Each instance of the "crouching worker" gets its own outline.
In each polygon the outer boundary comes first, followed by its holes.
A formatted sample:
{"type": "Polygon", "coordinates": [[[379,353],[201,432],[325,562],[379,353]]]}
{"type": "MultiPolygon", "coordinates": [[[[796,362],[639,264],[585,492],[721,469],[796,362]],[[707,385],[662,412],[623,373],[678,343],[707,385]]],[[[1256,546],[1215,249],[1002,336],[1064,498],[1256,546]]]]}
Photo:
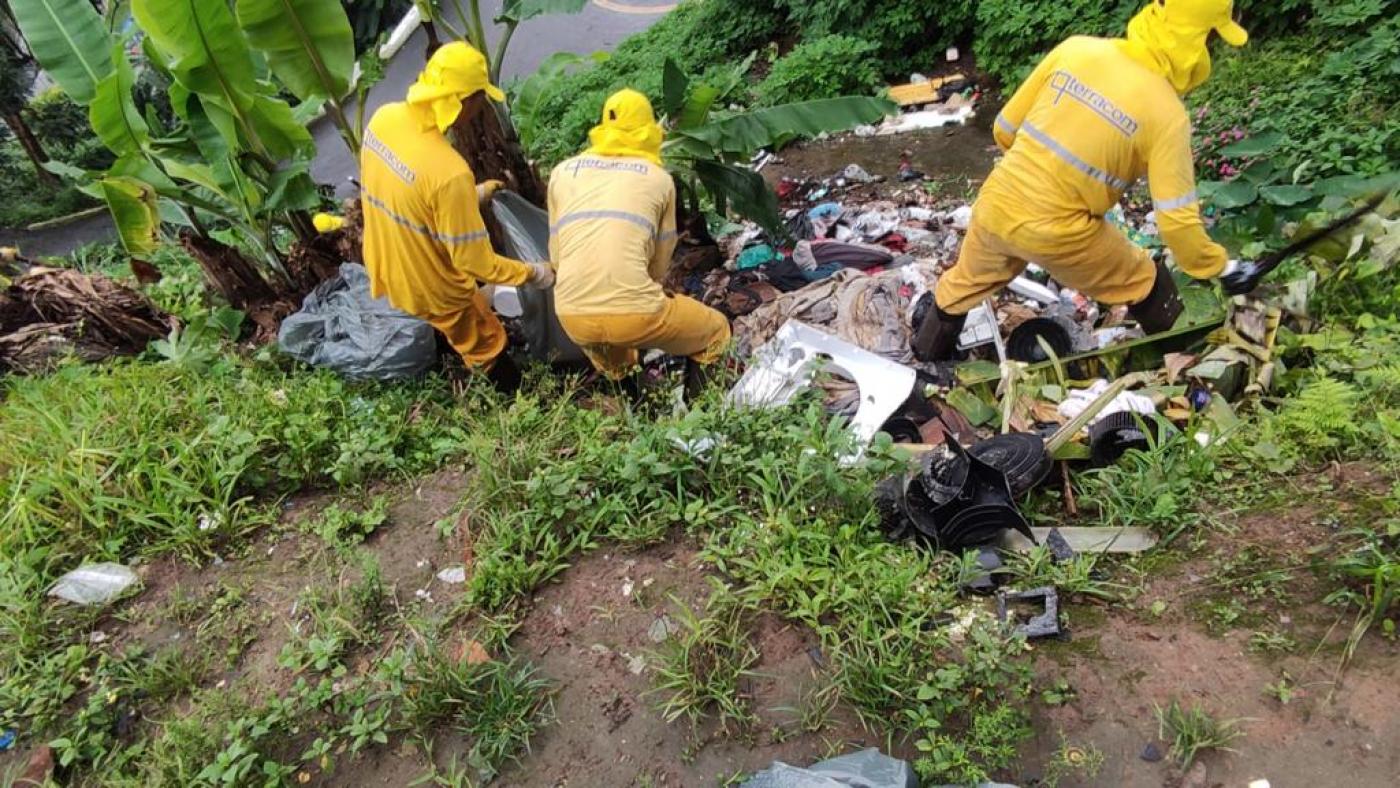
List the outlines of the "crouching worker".
{"type": "Polygon", "coordinates": [[[453,148],[444,134],[457,123],[463,129],[477,113],[493,111],[488,100],[504,100],[501,91],[489,82],[485,57],[465,43],[455,42],[439,48],[408,92],[407,101],[385,105],[374,114],[366,129],[361,156],[364,256],[374,297],[386,296],[394,307],[424,319],[445,336],[470,370],[485,373],[501,390],[512,391],[519,385],[520,371],[504,352],[508,335],[478,288],[478,282],[550,287],[554,273],[547,265],[530,265],[494,253],[479,207],[501,184],[493,181],[478,186],[469,165],[453,148]]]}
{"type": "Polygon", "coordinates": [[[556,268],[555,307],[563,330],[579,345],[596,369],[615,381],[624,378],[638,365],[639,349],[656,349],[687,358],[686,393],[695,394],[704,380],[700,367],[718,361],[728,344],[731,330],[724,315],[686,296],[664,293],[661,283],[676,245],[676,192],[672,178],[661,164],[662,131],[644,94],[625,89],[606,100],[601,123],[590,132],[591,146],[582,154],[555,167],[549,181],[550,257],[556,268]]]}
{"type": "Polygon", "coordinates": [[[1060,283],[1108,304],[1130,304],[1130,312],[1148,335],[1170,329],[1183,309],[1176,287],[1165,267],[1103,218],[1133,181],[1146,174],[1160,231],[1177,266],[1194,278],[1223,277],[1228,290],[1234,277],[1246,275],[1205,232],[1195,186],[1188,115],[1180,97],[1206,81],[1211,65],[1206,39],[1213,29],[1231,46],[1245,45],[1247,33],[1233,21],[1231,0],[1155,0],[1129,22],[1126,39],[1069,38],[1043,59],[995,119],[994,136],[1005,155],[982,186],[957,264],[938,280],[935,292],[936,311],[921,325],[913,346],[918,357],[929,362],[951,357],[968,311],[1020,274],[1029,260],[1039,263],[1060,283]]]}

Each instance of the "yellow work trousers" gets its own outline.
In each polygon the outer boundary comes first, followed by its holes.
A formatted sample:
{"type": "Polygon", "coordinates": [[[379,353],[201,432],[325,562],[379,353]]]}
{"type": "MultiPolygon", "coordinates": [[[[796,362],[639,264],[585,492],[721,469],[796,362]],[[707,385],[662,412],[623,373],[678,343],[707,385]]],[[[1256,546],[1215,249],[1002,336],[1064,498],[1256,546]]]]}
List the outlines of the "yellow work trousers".
{"type": "Polygon", "coordinates": [[[974,213],[956,264],[939,278],[934,292],[938,307],[948,314],[965,314],[986,298],[993,295],[1022,272],[1029,260],[1038,263],[1060,284],[1107,304],[1134,304],[1147,297],[1155,281],[1156,269],[1150,253],[1134,244],[1115,227],[1104,220],[1095,220],[1080,240],[1049,251],[1028,248],[1026,244],[1003,238],[982,227],[974,213]]]}
{"type": "Polygon", "coordinates": [[[588,315],[559,315],[560,324],[573,341],[577,343],[596,369],[612,379],[621,379],[638,365],[638,349],[658,349],[669,354],[689,357],[704,365],[717,361],[726,349],[731,337],[728,321],[721,313],[689,297],[669,295],[661,309],[651,314],[588,315]]]}
{"type": "Polygon", "coordinates": [[[444,335],[469,368],[487,372],[506,346],[507,336],[504,328],[481,292],[477,290],[472,303],[458,312],[435,316],[424,316],[425,320],[444,335]]]}

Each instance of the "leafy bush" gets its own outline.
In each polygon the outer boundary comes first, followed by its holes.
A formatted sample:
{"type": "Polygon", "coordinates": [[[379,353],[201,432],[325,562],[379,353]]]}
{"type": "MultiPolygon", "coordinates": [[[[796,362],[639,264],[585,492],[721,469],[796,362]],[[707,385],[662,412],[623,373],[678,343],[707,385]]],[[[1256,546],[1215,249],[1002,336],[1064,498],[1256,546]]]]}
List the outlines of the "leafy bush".
{"type": "MultiPolygon", "coordinates": [[[[1216,60],[1213,76],[1189,98],[1197,108],[1195,118],[1198,135],[1208,139],[1239,128],[1251,135],[1278,132],[1284,139],[1271,158],[1279,167],[1291,169],[1306,162],[1308,179],[1339,174],[1375,175],[1391,169],[1400,157],[1400,115],[1393,110],[1400,98],[1400,80],[1381,78],[1400,57],[1400,15],[1367,29],[1347,35],[1314,31],[1301,36],[1258,42],[1242,50],[1222,52],[1216,60]]],[[[1208,147],[1198,159],[1198,165],[1207,171],[1218,170],[1220,162],[1212,158],[1208,147]]]]}
{"type": "Polygon", "coordinates": [[[876,44],[857,38],[841,35],[831,35],[802,43],[774,63],[770,72],[755,89],[757,104],[771,106],[790,102],[870,93],[881,84],[880,74],[872,56],[879,48],[876,44]]]}
{"type": "Polygon", "coordinates": [[[977,5],[973,48],[978,67],[1001,81],[1008,93],[1028,74],[1040,57],[1066,38],[1075,35],[1122,36],[1127,20],[1144,4],[1138,0],[981,0],[977,5]]]}
{"type": "Polygon", "coordinates": [[[911,3],[904,0],[832,0],[816,3],[799,0],[777,0],[776,4],[786,12],[789,22],[800,30],[804,39],[841,34],[877,44],[879,55],[878,64],[888,75],[928,68],[933,63],[941,62],[944,49],[963,40],[972,28],[976,3],[971,0],[948,0],[944,2],[911,3]]]}
{"type": "Polygon", "coordinates": [[[70,150],[81,142],[94,137],[89,125],[86,110],[74,102],[58,87],[52,87],[35,96],[30,102],[27,109],[30,128],[47,148],[54,147],[70,150]]]}
{"type": "Polygon", "coordinates": [[[587,132],[598,121],[603,103],[612,92],[629,86],[646,94],[658,105],[662,96],[662,75],[666,58],[673,58],[685,74],[704,75],[731,68],[733,60],[755,50],[780,32],[781,14],[763,2],[745,8],[743,4],[704,0],[688,0],[647,30],[624,40],[604,63],[560,78],[544,90],[537,116],[541,119],[530,154],[548,164],[567,158],[585,145],[587,132]]]}

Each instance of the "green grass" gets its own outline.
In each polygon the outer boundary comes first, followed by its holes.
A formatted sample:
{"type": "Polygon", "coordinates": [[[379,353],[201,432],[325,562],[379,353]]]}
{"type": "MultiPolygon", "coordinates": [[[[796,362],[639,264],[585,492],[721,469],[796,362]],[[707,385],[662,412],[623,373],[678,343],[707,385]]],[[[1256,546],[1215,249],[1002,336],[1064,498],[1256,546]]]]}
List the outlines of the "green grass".
{"type": "Polygon", "coordinates": [[[1186,709],[1174,698],[1167,707],[1155,706],[1155,712],[1159,725],[1159,736],[1170,743],[1169,755],[1175,759],[1183,769],[1189,767],[1201,753],[1213,750],[1234,752],[1229,745],[1245,735],[1239,728],[1240,719],[1218,720],[1198,705],[1186,709]]]}
{"type": "Polygon", "coordinates": [[[672,723],[685,717],[694,731],[703,718],[712,715],[718,719],[721,729],[727,731],[730,721],[745,729],[756,720],[744,683],[754,676],[752,669],[761,657],[751,638],[746,620],[751,614],[721,586],[717,585],[702,617],[677,600],[672,599],[680,631],[671,635],[668,645],[649,659],[654,691],[662,697],[659,706],[663,718],[672,723]]]}

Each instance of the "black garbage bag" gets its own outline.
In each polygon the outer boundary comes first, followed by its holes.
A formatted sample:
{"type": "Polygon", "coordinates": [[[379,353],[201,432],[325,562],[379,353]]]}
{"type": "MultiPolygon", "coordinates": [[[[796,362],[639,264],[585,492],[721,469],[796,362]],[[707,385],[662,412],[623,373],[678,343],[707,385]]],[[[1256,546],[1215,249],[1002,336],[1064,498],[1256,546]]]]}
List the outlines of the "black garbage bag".
{"type": "Polygon", "coordinates": [[[358,263],[343,263],[336,276],[321,283],[305,298],[301,309],[284,320],[279,328],[278,343],[282,351],[309,365],[331,369],[348,378],[385,380],[413,376],[421,373],[437,362],[435,330],[425,321],[394,308],[386,299],[371,297],[367,270],[358,263]]]}
{"type": "MultiPolygon", "coordinates": [[[[498,191],[491,200],[492,212],[505,234],[501,253],[526,263],[549,262],[549,229],[547,213],[514,192],[498,191]]],[[[520,319],[530,355],[540,361],[553,362],[582,362],[586,360],[582,352],[564,331],[556,316],[552,291],[523,287],[519,291],[522,314],[520,319]]]]}

